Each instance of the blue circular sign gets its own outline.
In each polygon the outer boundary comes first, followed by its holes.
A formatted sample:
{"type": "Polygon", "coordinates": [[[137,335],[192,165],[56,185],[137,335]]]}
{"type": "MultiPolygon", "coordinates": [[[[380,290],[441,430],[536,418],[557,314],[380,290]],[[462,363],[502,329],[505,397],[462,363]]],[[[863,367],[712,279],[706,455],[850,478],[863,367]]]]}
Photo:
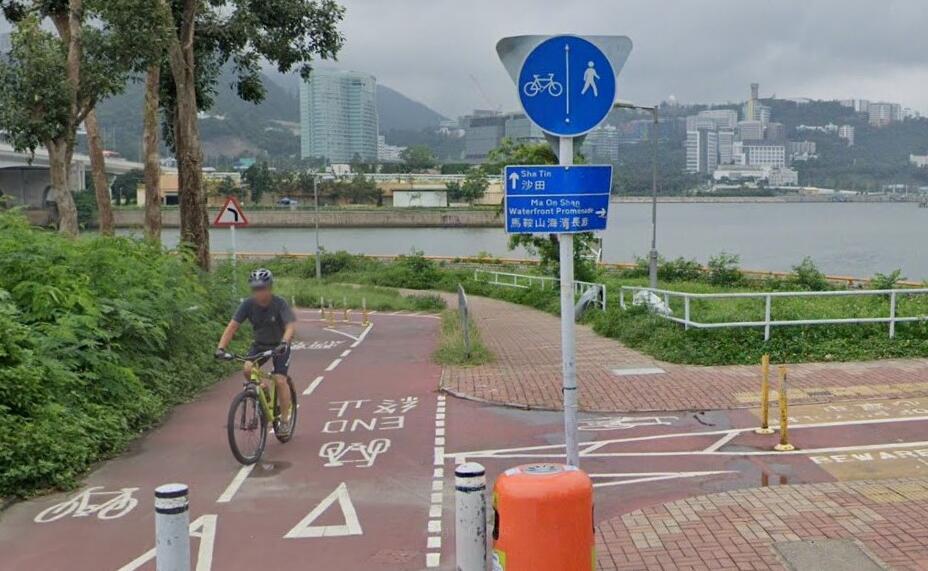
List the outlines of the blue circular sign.
{"type": "Polygon", "coordinates": [[[591,42],[576,36],[556,36],[542,42],[527,56],[519,74],[518,89],[521,103],[528,117],[544,131],[553,135],[565,137],[579,136],[593,129],[605,119],[613,105],[616,93],[616,82],[613,67],[603,52],[591,42]]]}

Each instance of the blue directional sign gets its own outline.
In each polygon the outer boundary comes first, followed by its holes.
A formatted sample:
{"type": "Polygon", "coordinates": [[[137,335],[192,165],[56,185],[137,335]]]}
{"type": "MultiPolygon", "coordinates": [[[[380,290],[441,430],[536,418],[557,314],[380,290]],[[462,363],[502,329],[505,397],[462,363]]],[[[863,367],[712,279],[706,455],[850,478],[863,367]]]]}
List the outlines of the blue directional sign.
{"type": "Polygon", "coordinates": [[[613,168],[608,165],[549,166],[535,165],[520,166],[507,166],[504,171],[506,229],[507,233],[575,233],[606,229],[613,168]]]}
{"type": "Polygon", "coordinates": [[[525,60],[519,73],[518,88],[521,103],[528,117],[544,131],[556,136],[571,137],[581,135],[593,129],[606,118],[614,103],[616,92],[616,79],[612,65],[603,52],[588,40],[577,36],[554,36],[542,42],[531,51],[525,60]]]}

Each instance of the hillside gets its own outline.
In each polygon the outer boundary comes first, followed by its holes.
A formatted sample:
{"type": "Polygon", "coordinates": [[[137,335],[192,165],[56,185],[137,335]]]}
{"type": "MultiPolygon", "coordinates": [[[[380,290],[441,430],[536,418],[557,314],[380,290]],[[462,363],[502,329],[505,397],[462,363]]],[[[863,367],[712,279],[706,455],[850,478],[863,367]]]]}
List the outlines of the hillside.
{"type": "MultiPolygon", "coordinates": [[[[216,102],[213,109],[200,120],[202,143],[207,164],[224,163],[243,154],[266,154],[273,159],[296,158],[299,152],[299,76],[295,74],[280,74],[269,68],[265,73],[266,99],[259,106],[243,101],[235,95],[231,71],[227,69],[218,83],[216,102]]],[[[115,150],[130,160],[139,160],[142,137],[142,121],[141,114],[144,84],[140,82],[129,83],[124,93],[108,100],[99,106],[98,115],[104,134],[107,148],[115,150]]],[[[387,135],[387,141],[395,144],[391,132],[418,132],[436,126],[444,116],[390,88],[378,84],[377,102],[381,132],[387,135]]]]}

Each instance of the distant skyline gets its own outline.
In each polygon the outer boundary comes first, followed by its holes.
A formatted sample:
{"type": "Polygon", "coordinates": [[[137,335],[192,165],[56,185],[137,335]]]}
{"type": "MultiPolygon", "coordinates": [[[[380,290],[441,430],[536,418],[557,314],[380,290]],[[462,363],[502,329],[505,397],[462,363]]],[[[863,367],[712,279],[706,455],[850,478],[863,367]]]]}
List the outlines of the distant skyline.
{"type": "Polygon", "coordinates": [[[336,66],[373,73],[380,82],[453,118],[477,108],[519,109],[515,92],[495,53],[495,42],[503,36],[536,33],[616,34],[629,36],[636,45],[619,80],[619,98],[645,104],[665,100],[673,94],[682,103],[723,103],[747,100],[751,81],[761,83],[761,97],[832,99],[858,98],[899,102],[918,111],[928,111],[928,33],[928,12],[918,0],[886,0],[877,3],[842,0],[747,2],[736,0],[577,0],[573,2],[546,0],[474,0],[464,3],[429,0],[341,0],[348,10],[342,28],[347,40],[336,66]]]}
{"type": "MultiPolygon", "coordinates": [[[[898,102],[928,115],[928,33],[928,11],[920,0],[885,0],[879,2],[852,0],[791,0],[751,2],[740,0],[504,0],[472,0],[462,3],[445,0],[340,0],[348,11],[341,28],[347,40],[338,61],[319,64],[372,73],[381,82],[453,119],[476,108],[519,109],[514,89],[497,58],[494,44],[503,36],[524,34],[612,34],[629,36],[636,45],[619,80],[618,98],[644,104],[667,100],[672,94],[682,103],[722,103],[746,101],[750,82],[761,83],[761,97],[832,99],[858,98],[898,102]]],[[[0,32],[9,31],[9,24],[0,18],[0,32]]]]}

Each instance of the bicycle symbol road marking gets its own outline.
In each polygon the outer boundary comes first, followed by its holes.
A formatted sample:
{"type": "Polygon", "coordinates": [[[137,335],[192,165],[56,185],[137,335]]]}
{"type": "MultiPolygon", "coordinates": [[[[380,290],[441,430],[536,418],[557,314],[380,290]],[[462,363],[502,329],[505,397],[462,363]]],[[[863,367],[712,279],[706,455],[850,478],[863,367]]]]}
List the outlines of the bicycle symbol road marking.
{"type": "Polygon", "coordinates": [[[670,425],[679,418],[675,416],[633,417],[622,416],[620,417],[603,417],[581,420],[579,423],[579,430],[584,431],[597,431],[622,430],[645,426],[665,426],[670,425]]]}
{"type": "Polygon", "coordinates": [[[527,97],[534,97],[541,93],[546,92],[553,97],[558,97],[562,95],[563,91],[563,85],[554,79],[554,73],[548,73],[545,77],[540,74],[533,74],[533,80],[525,83],[522,89],[527,97]]]}
{"type": "Polygon", "coordinates": [[[319,456],[328,460],[324,467],[340,467],[352,463],[356,464],[360,468],[370,468],[375,462],[377,457],[388,450],[392,444],[389,439],[381,438],[372,440],[368,443],[356,442],[348,444],[340,441],[330,442],[323,445],[320,450],[319,456]]]}
{"type": "Polygon", "coordinates": [[[123,488],[118,491],[105,492],[103,486],[98,486],[89,488],[66,501],[52,506],[35,515],[34,522],[39,523],[47,523],[67,517],[87,517],[96,514],[97,518],[103,520],[117,519],[124,516],[137,506],[138,500],[132,494],[140,488],[123,488]],[[91,497],[101,498],[101,496],[110,498],[102,503],[91,503],[91,497]]]}

